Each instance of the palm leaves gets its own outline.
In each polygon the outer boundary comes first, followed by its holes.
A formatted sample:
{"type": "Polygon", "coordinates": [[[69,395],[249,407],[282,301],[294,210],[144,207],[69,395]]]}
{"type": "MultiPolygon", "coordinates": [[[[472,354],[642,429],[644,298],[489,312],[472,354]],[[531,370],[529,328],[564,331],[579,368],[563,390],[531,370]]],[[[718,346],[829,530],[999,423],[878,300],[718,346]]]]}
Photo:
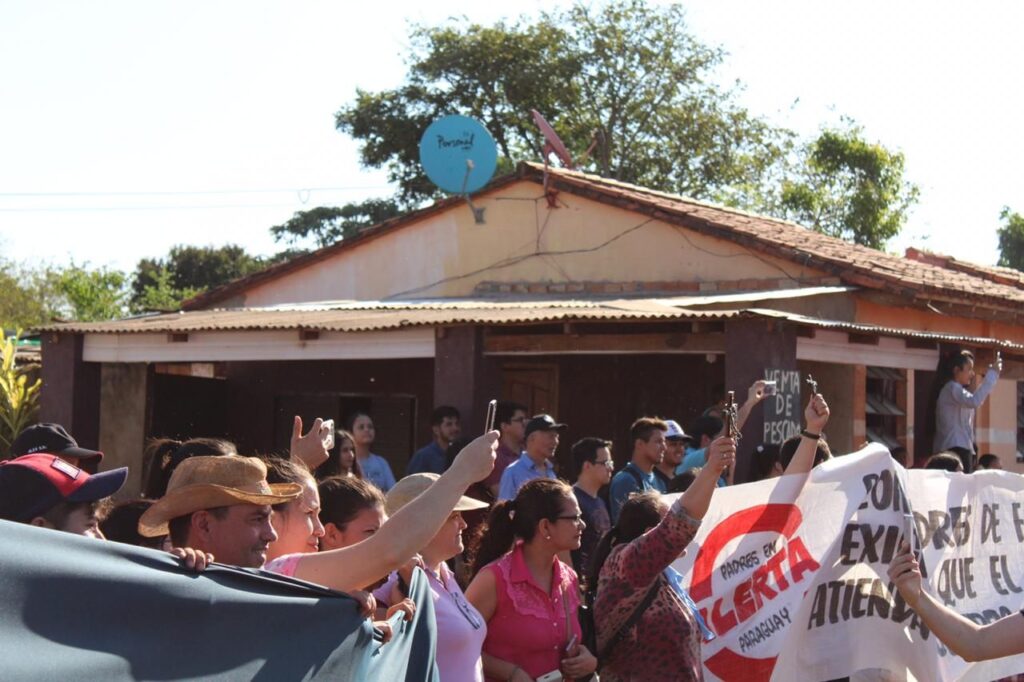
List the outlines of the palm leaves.
{"type": "Polygon", "coordinates": [[[28,369],[16,367],[15,359],[20,329],[11,336],[4,335],[0,350],[0,459],[9,456],[11,446],[15,437],[34,420],[42,380],[36,379],[30,382],[28,369]]]}

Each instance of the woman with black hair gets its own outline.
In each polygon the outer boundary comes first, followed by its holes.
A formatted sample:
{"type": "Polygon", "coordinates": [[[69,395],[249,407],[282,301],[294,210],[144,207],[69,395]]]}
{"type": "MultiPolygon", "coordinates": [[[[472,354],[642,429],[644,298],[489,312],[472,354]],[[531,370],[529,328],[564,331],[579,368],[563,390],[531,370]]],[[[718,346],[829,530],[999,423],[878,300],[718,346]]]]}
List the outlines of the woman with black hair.
{"type": "MultiPolygon", "coordinates": [[[[591,600],[596,627],[600,675],[603,682],[622,680],[703,680],[701,641],[713,637],[684,588],[681,576],[671,566],[693,539],[709,507],[722,470],[735,464],[736,449],[734,440],[722,436],[709,444],[706,463],[686,490],[670,507],[656,494],[637,495],[626,502],[615,526],[604,536],[595,553],[587,580],[589,590],[597,589],[591,600]]],[[[806,425],[785,474],[807,474],[812,468],[830,412],[822,395],[814,394],[804,412],[806,425]]]]}
{"type": "Polygon", "coordinates": [[[143,487],[143,498],[157,500],[165,495],[171,476],[177,467],[185,460],[197,456],[217,456],[238,454],[234,444],[226,440],[215,438],[193,438],[183,442],[174,439],[164,438],[149,441],[144,452],[144,461],[146,465],[145,483],[143,487]]]}
{"type": "Polygon", "coordinates": [[[328,459],[315,469],[314,476],[318,482],[335,476],[363,478],[362,472],[356,459],[356,449],[354,436],[347,430],[338,428],[335,432],[335,447],[329,452],[328,459]]]}
{"type": "Polygon", "coordinates": [[[719,477],[725,469],[735,463],[735,441],[721,436],[708,446],[707,462],[688,489],[670,507],[655,493],[636,495],[625,502],[616,525],[604,536],[593,557],[588,584],[597,587],[593,603],[602,680],[655,679],[702,680],[701,643],[702,627],[688,597],[670,566],[693,539],[708,508],[719,477]]]}
{"type": "Polygon", "coordinates": [[[558,556],[579,548],[584,525],[579,507],[571,488],[561,480],[541,478],[529,481],[519,489],[514,499],[500,502],[493,509],[476,549],[473,570],[474,577],[466,592],[466,597],[488,622],[482,657],[485,679],[528,682],[557,672],[564,678],[585,678],[595,671],[598,660],[581,642],[582,634],[578,617],[579,593],[577,575],[558,556]]]}
{"type": "Polygon", "coordinates": [[[975,451],[974,438],[974,417],[976,409],[982,405],[998,380],[1001,369],[1001,360],[997,353],[995,363],[990,365],[982,382],[975,392],[971,391],[976,378],[974,356],[970,351],[962,350],[944,358],[940,363],[933,386],[931,406],[934,416],[934,431],[933,452],[953,451],[962,459],[964,473],[973,472],[975,451]]]}

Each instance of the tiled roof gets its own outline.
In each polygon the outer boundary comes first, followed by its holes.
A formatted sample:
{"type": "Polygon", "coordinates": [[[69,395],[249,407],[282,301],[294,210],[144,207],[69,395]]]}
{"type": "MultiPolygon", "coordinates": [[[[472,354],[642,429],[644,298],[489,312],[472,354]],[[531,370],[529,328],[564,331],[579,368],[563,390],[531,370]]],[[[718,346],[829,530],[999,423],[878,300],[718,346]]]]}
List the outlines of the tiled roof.
{"type": "MultiPolygon", "coordinates": [[[[906,296],[935,300],[964,302],[1019,311],[1024,301],[1024,290],[1008,284],[993,281],[968,273],[893,255],[818,233],[788,221],[752,214],[739,210],[651,190],[575,171],[549,168],[549,186],[658,217],[715,237],[735,242],[752,249],[833,273],[846,283],[870,288],[883,289],[906,296]]],[[[543,174],[545,168],[539,164],[526,163],[535,174],[543,174]]]]}
{"type": "Polygon", "coordinates": [[[969,262],[956,259],[947,255],[924,251],[909,246],[905,253],[905,258],[942,267],[951,270],[961,272],[993,282],[1024,289],[1024,272],[1012,268],[996,266],[984,266],[969,262]]]}
{"type": "MultiPolygon", "coordinates": [[[[521,179],[544,183],[546,172],[548,190],[562,191],[651,216],[717,238],[733,242],[753,250],[828,272],[846,284],[887,291],[908,298],[926,301],[953,302],[1020,312],[1024,303],[1024,290],[1018,272],[1000,268],[988,268],[950,259],[941,264],[920,259],[896,256],[815,232],[788,221],[757,215],[735,209],[665,193],[584,173],[524,162],[519,165],[517,172],[495,180],[481,193],[490,193],[521,179]]],[[[209,307],[238,295],[250,288],[274,279],[462,203],[464,199],[454,197],[367,229],[357,236],[235,281],[186,301],[183,307],[188,310],[209,307]]]]}

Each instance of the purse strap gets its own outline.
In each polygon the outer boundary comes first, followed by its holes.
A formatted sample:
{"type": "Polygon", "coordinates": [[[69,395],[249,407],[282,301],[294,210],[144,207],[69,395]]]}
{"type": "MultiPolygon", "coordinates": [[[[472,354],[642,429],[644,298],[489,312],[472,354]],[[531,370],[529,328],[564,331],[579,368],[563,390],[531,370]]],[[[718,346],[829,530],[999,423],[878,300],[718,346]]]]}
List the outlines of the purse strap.
{"type": "Polygon", "coordinates": [[[598,655],[598,660],[604,662],[612,650],[624,637],[629,628],[636,624],[653,601],[661,585],[663,578],[660,572],[643,599],[630,616],[619,628],[605,646],[603,647],[598,655]]]}
{"type": "Polygon", "coordinates": [[[560,586],[561,595],[565,614],[566,636],[566,645],[570,641],[573,635],[573,629],[571,625],[569,608],[567,596],[565,590],[564,581],[560,586]]]}

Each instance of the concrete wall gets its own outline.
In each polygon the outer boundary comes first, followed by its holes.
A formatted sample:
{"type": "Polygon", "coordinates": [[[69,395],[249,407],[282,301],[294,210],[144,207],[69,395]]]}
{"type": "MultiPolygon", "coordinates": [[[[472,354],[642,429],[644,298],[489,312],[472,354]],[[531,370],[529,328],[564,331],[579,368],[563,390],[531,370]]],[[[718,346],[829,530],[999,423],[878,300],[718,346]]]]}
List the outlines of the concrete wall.
{"type": "Polygon", "coordinates": [[[46,333],[42,335],[42,362],[41,377],[43,382],[40,395],[39,421],[58,423],[64,426],[82,447],[97,448],[99,443],[100,381],[100,365],[83,361],[83,337],[79,335],[46,333]]]}
{"type": "MultiPolygon", "coordinates": [[[[809,373],[818,381],[820,390],[829,406],[830,412],[830,419],[825,431],[829,445],[833,453],[837,455],[845,454],[857,449],[863,443],[854,441],[855,404],[856,400],[855,382],[856,366],[806,361],[799,361],[798,366],[802,379],[809,373]]],[[[802,385],[801,400],[801,415],[809,399],[809,387],[802,385]]],[[[858,417],[863,422],[864,416],[862,412],[858,417]]]]}
{"type": "Polygon", "coordinates": [[[256,306],[298,301],[470,295],[480,282],[577,282],[582,281],[691,282],[821,276],[792,263],[761,255],[754,256],[734,243],[714,239],[627,211],[564,193],[559,195],[560,206],[552,210],[542,198],[540,185],[526,181],[499,189],[477,200],[487,208],[485,225],[476,225],[467,206],[458,206],[362,244],[330,258],[246,292],[245,305],[256,306]]]}
{"type": "Polygon", "coordinates": [[[1005,469],[1024,473],[1024,464],[1016,461],[1017,442],[1017,382],[1013,380],[1000,379],[986,402],[978,411],[976,418],[976,431],[979,454],[991,452],[997,455],[1005,469]]]}
{"type": "Polygon", "coordinates": [[[104,454],[102,465],[103,470],[124,466],[129,467],[129,477],[118,498],[127,498],[138,494],[141,489],[143,462],[142,455],[145,443],[147,423],[147,380],[148,366],[141,363],[104,363],[101,368],[99,431],[99,448],[104,454]]]}

